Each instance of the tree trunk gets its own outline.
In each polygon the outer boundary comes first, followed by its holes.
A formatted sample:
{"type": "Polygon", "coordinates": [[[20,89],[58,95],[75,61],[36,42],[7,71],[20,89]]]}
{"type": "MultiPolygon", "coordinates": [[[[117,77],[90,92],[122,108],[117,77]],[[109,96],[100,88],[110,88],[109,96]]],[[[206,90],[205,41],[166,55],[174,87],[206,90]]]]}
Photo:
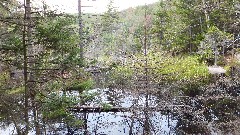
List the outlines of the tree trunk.
{"type": "Polygon", "coordinates": [[[30,20],[30,16],[29,14],[31,13],[31,9],[30,0],[25,0],[24,3],[25,8],[24,19],[23,34],[23,38],[24,54],[24,78],[25,94],[25,110],[24,114],[26,127],[25,130],[25,134],[28,134],[29,128],[29,120],[28,113],[29,107],[29,103],[28,101],[29,97],[28,80],[28,70],[27,65],[28,61],[27,56],[28,51],[29,37],[28,38],[29,34],[29,28],[27,27],[29,24],[30,20]]]}
{"type": "Polygon", "coordinates": [[[40,130],[38,121],[37,110],[35,100],[35,91],[36,87],[35,82],[35,75],[33,70],[35,66],[34,62],[35,56],[35,49],[32,38],[32,25],[33,27],[31,12],[32,12],[31,7],[31,0],[25,0],[24,2],[25,7],[24,24],[23,45],[24,43],[24,72],[25,92],[25,117],[26,129],[25,134],[28,134],[29,128],[30,127],[29,116],[28,112],[30,108],[29,107],[31,103],[34,117],[33,115],[35,129],[36,131],[36,135],[38,135],[40,134],[40,130]]]}
{"type": "Polygon", "coordinates": [[[205,20],[207,25],[207,28],[209,28],[209,22],[210,20],[209,15],[207,9],[207,8],[205,0],[202,0],[203,8],[205,16],[205,20]]]}
{"type": "Polygon", "coordinates": [[[81,6],[81,0],[78,0],[78,11],[79,15],[78,13],[79,21],[79,41],[80,55],[81,60],[85,59],[84,58],[83,53],[83,49],[82,34],[83,32],[82,31],[83,27],[82,22],[82,14],[81,9],[82,11],[81,6]]]}

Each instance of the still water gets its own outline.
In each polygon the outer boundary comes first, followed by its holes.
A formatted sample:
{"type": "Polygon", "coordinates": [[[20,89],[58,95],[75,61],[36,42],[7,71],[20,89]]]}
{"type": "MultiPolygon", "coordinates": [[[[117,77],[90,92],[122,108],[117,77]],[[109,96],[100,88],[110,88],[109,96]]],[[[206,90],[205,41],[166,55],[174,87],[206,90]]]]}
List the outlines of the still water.
{"type": "MultiPolygon", "coordinates": [[[[87,113],[87,133],[95,135],[127,135],[131,133],[137,135],[143,134],[143,124],[145,117],[144,111],[140,109],[136,110],[132,110],[131,112],[105,112],[87,113]]],[[[86,104],[89,106],[99,106],[98,103],[108,103],[118,107],[123,107],[127,108],[132,107],[137,107],[144,108],[146,100],[145,95],[141,94],[132,93],[121,90],[97,89],[87,91],[90,93],[98,93],[94,100],[86,104]]],[[[173,134],[177,121],[174,117],[170,117],[160,112],[149,112],[149,119],[151,126],[151,130],[152,134],[173,134]]],[[[56,123],[55,126],[56,130],[54,132],[47,128],[47,134],[51,135],[56,134],[62,135],[67,134],[72,134],[77,135],[83,134],[83,129],[75,129],[69,128],[65,125],[61,123],[56,123]]],[[[14,127],[14,123],[0,129],[0,135],[7,135],[16,134],[16,131],[14,127]]],[[[156,100],[157,98],[153,96],[149,96],[149,102],[148,100],[149,107],[153,107],[157,105],[156,100]]],[[[77,96],[79,95],[77,91],[72,92],[67,94],[77,96]]],[[[78,117],[82,117],[82,113],[77,113],[78,117]]],[[[28,134],[35,135],[34,131],[32,131],[28,134]]]]}
{"type": "MultiPolygon", "coordinates": [[[[86,103],[86,106],[97,107],[102,103],[107,103],[116,107],[133,108],[126,112],[90,112],[86,113],[87,134],[92,135],[130,135],[128,134],[137,135],[144,135],[144,125],[147,117],[148,120],[150,131],[152,135],[176,135],[174,134],[182,135],[186,133],[193,134],[207,134],[212,135],[223,134],[221,131],[228,131],[224,133],[224,134],[237,134],[226,128],[219,129],[213,124],[223,118],[222,115],[218,115],[219,113],[218,108],[216,108],[210,107],[210,108],[207,114],[204,113],[198,116],[192,116],[193,114],[182,113],[177,112],[171,113],[165,111],[153,110],[143,110],[146,106],[146,102],[149,108],[161,108],[161,103],[162,98],[155,95],[149,95],[146,101],[146,94],[135,92],[135,93],[128,91],[124,90],[102,89],[96,89],[88,91],[88,93],[97,93],[97,94],[92,101],[86,103]],[[200,117],[203,121],[199,121],[194,119],[194,117],[200,117]],[[206,123],[200,126],[198,123],[206,123]]],[[[71,128],[63,123],[54,123],[54,130],[46,125],[46,134],[51,135],[80,135],[84,133],[85,129],[81,128],[71,128]]],[[[8,135],[17,134],[13,123],[1,123],[6,126],[1,126],[0,135],[8,135]]],[[[192,100],[187,99],[187,104],[191,106],[195,111],[202,110],[202,108],[207,108],[201,102],[191,99],[192,100]]],[[[78,97],[79,95],[78,91],[73,91],[66,94],[78,97]]],[[[80,119],[82,119],[84,115],[83,113],[73,113],[80,119]]],[[[36,133],[32,131],[28,134],[33,135],[36,133]]],[[[221,124],[226,122],[221,120],[221,124]]],[[[176,102],[177,105],[181,102],[176,102]]],[[[186,112],[192,110],[185,110],[186,112]]],[[[236,109],[234,112],[238,112],[236,109]]]]}

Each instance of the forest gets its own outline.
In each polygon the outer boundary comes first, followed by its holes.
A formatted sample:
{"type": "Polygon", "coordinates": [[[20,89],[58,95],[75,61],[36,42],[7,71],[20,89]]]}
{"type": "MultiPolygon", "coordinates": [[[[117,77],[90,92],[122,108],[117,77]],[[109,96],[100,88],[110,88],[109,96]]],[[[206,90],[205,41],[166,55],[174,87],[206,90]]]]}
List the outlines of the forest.
{"type": "Polygon", "coordinates": [[[109,0],[106,12],[96,14],[82,12],[81,0],[78,0],[78,14],[66,13],[52,9],[44,2],[38,5],[34,5],[34,0],[24,0],[24,4],[16,0],[0,0],[0,130],[0,134],[35,135],[170,135],[184,135],[193,134],[214,135],[223,134],[236,135],[240,134],[240,7],[240,0],[161,0],[152,4],[130,8],[120,11],[114,6],[114,0],[109,0]]]}

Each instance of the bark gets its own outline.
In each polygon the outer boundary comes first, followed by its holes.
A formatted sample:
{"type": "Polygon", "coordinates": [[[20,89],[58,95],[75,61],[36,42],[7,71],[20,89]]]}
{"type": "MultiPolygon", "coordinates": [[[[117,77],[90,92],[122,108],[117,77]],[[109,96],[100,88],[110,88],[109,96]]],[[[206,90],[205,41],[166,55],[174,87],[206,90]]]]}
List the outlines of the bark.
{"type": "Polygon", "coordinates": [[[35,82],[35,71],[31,71],[35,66],[35,60],[36,53],[32,37],[32,27],[33,29],[32,17],[31,0],[25,0],[24,2],[25,7],[23,35],[24,55],[24,71],[25,99],[25,113],[24,111],[25,117],[26,129],[25,134],[28,134],[29,129],[30,125],[29,116],[28,112],[30,108],[29,107],[31,103],[33,110],[32,108],[33,113],[35,130],[36,130],[36,135],[39,135],[40,133],[40,129],[38,121],[37,108],[35,101],[35,91],[36,87],[35,82]]]}
{"type": "Polygon", "coordinates": [[[29,124],[28,111],[29,101],[28,103],[29,93],[28,95],[29,91],[28,86],[27,80],[28,82],[28,76],[27,61],[28,63],[27,56],[27,51],[28,43],[29,41],[27,40],[28,34],[28,30],[27,26],[29,22],[29,16],[31,8],[30,7],[30,0],[25,0],[24,3],[25,8],[24,19],[23,34],[23,38],[24,54],[24,79],[25,95],[25,107],[24,114],[26,127],[25,132],[25,134],[28,134],[29,128],[29,124]]]}

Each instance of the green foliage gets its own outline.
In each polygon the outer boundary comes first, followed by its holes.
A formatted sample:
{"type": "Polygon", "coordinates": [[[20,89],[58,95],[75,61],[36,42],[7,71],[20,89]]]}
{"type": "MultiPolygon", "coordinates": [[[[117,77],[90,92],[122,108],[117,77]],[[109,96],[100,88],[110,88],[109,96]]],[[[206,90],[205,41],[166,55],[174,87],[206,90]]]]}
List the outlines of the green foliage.
{"type": "Polygon", "coordinates": [[[86,102],[91,102],[94,98],[94,97],[98,95],[98,93],[96,92],[83,91],[82,94],[81,92],[79,98],[80,96],[80,103],[83,104],[88,103],[86,102]]]}
{"type": "Polygon", "coordinates": [[[58,50],[62,50],[66,51],[71,48],[71,44],[74,38],[73,32],[74,32],[71,27],[74,23],[74,18],[66,17],[62,18],[60,18],[48,19],[44,20],[37,25],[37,30],[38,32],[37,37],[39,41],[38,42],[43,44],[46,48],[58,50]]]}
{"type": "Polygon", "coordinates": [[[193,1],[183,0],[175,0],[173,1],[164,1],[160,2],[158,9],[155,14],[155,19],[154,24],[152,30],[153,35],[154,33],[154,40],[156,45],[165,50],[170,51],[176,54],[181,53],[195,52],[197,48],[198,43],[200,42],[204,24],[197,24],[195,23],[200,23],[198,18],[202,18],[200,17],[203,16],[199,11],[195,9],[194,5],[197,2],[193,1]]]}
{"type": "Polygon", "coordinates": [[[22,94],[26,91],[23,91],[26,89],[22,86],[18,87],[16,87],[9,90],[7,90],[7,94],[13,95],[14,94],[22,94]]]}
{"type": "Polygon", "coordinates": [[[199,61],[199,57],[197,56],[188,56],[178,57],[166,56],[168,57],[161,55],[156,55],[152,58],[155,59],[153,63],[158,63],[154,72],[159,76],[159,80],[155,80],[160,83],[165,82],[162,84],[177,84],[178,88],[183,91],[185,95],[192,96],[196,96],[194,95],[200,94],[200,87],[202,87],[210,83],[210,75],[206,64],[199,61]]]}
{"type": "Polygon", "coordinates": [[[119,18],[118,14],[116,10],[113,6],[113,2],[114,4],[113,0],[110,0],[110,1],[107,8],[108,9],[107,12],[104,13],[102,19],[101,17],[102,22],[101,22],[103,29],[104,32],[112,33],[112,30],[115,29],[114,25],[118,22],[119,18]]]}
{"type": "MultiPolygon", "coordinates": [[[[217,54],[218,55],[224,51],[226,51],[227,46],[230,44],[233,39],[233,35],[225,32],[223,32],[216,27],[217,26],[214,26],[210,27],[205,35],[205,37],[201,43],[199,49],[199,54],[201,55],[201,59],[206,61],[207,60],[214,59],[215,51],[217,54]]],[[[223,52],[226,53],[228,52],[223,52]]]]}
{"type": "Polygon", "coordinates": [[[216,26],[221,31],[225,31],[236,35],[239,31],[238,27],[233,23],[238,21],[235,14],[237,9],[235,5],[236,5],[240,2],[238,1],[229,0],[220,2],[209,0],[205,0],[205,5],[203,5],[201,0],[190,1],[188,0],[175,0],[171,1],[164,1],[160,2],[158,9],[155,15],[154,27],[153,27],[152,31],[155,36],[154,40],[156,44],[162,46],[162,48],[168,51],[171,51],[176,54],[183,53],[193,52],[197,52],[199,47],[200,42],[202,41],[206,33],[208,34],[209,30],[207,26],[216,26]],[[209,16],[209,20],[208,20],[206,16],[209,16]]]}
{"type": "MultiPolygon", "coordinates": [[[[152,75],[157,74],[159,78],[169,82],[176,81],[184,82],[187,81],[193,82],[197,82],[201,80],[208,79],[209,76],[207,66],[205,63],[201,63],[198,56],[185,56],[181,57],[177,56],[174,57],[167,54],[161,53],[149,52],[147,58],[141,55],[137,56],[137,59],[147,59],[148,61],[148,68],[153,69],[152,74],[152,75]]],[[[144,69],[145,64],[143,64],[145,63],[141,61],[139,62],[135,62],[133,66],[136,68],[144,69]]]]}
{"type": "Polygon", "coordinates": [[[12,9],[17,7],[20,6],[20,5],[17,0],[1,0],[0,3],[0,8],[1,16],[8,16],[12,13],[11,12],[12,9]]]}
{"type": "MultiPolygon", "coordinates": [[[[134,53],[139,52],[140,52],[144,45],[144,40],[145,36],[143,24],[139,24],[138,26],[137,24],[133,35],[134,41],[133,39],[134,43],[134,44],[131,48],[134,53]]],[[[150,36],[146,35],[147,38],[150,36]]]]}
{"type": "Polygon", "coordinates": [[[60,79],[55,79],[55,80],[50,82],[47,84],[47,88],[44,90],[51,92],[49,91],[53,91],[56,92],[61,90],[66,91],[79,91],[79,93],[84,92],[82,91],[88,90],[92,88],[93,88],[94,84],[94,81],[93,80],[89,78],[90,79],[80,79],[74,78],[64,79],[58,78],[60,79]]]}
{"type": "Polygon", "coordinates": [[[56,79],[53,81],[49,81],[47,84],[47,88],[44,90],[49,91],[58,91],[62,89],[63,85],[61,80],[60,79],[56,79]]]}
{"type": "Polygon", "coordinates": [[[107,110],[106,111],[111,109],[112,107],[112,105],[107,103],[102,103],[101,105],[103,108],[103,110],[107,110]]]}
{"type": "Polygon", "coordinates": [[[1,72],[0,77],[0,82],[2,82],[10,79],[10,77],[9,73],[5,71],[6,72],[1,72]]]}
{"type": "Polygon", "coordinates": [[[110,76],[110,80],[109,82],[110,84],[108,85],[113,85],[117,84],[122,85],[131,85],[131,79],[133,75],[133,71],[130,67],[126,66],[117,66],[113,68],[109,76],[110,76]]]}
{"type": "Polygon", "coordinates": [[[87,79],[89,80],[75,80],[70,82],[70,84],[67,84],[68,90],[76,90],[82,92],[80,91],[88,90],[92,88],[93,88],[94,83],[92,79],[87,79]]]}
{"type": "Polygon", "coordinates": [[[161,66],[162,68],[157,71],[165,77],[163,78],[169,81],[177,81],[193,83],[197,83],[205,80],[206,79],[208,79],[209,75],[208,70],[206,64],[202,63],[201,63],[197,60],[200,59],[196,56],[186,56],[188,57],[178,58],[179,57],[173,58],[169,58],[165,61],[164,61],[161,66]]]}
{"type": "Polygon", "coordinates": [[[210,77],[207,66],[206,64],[199,61],[199,56],[185,56],[181,57],[177,56],[174,57],[163,53],[149,52],[148,56],[146,57],[142,55],[136,55],[134,60],[129,60],[127,66],[117,66],[114,70],[111,75],[112,83],[116,85],[117,84],[121,84],[125,85],[130,86],[133,78],[137,77],[139,76],[135,76],[136,74],[140,75],[140,74],[144,75],[145,73],[145,63],[143,60],[147,59],[148,63],[148,76],[153,79],[155,83],[163,84],[161,83],[164,82],[164,84],[172,84],[177,83],[180,88],[188,93],[187,91],[191,89],[192,88],[198,88],[198,87],[209,83],[210,77]],[[140,60],[138,61],[135,60],[140,60]]]}
{"type": "Polygon", "coordinates": [[[154,15],[155,15],[153,25],[153,27],[151,31],[154,35],[155,33],[154,43],[157,44],[158,44],[157,47],[162,46],[161,48],[166,49],[168,48],[169,49],[168,43],[165,37],[169,37],[167,35],[168,32],[167,31],[170,26],[172,21],[171,18],[171,13],[173,9],[171,8],[170,3],[164,2],[163,1],[158,4],[158,9],[154,15]]]}
{"type": "Polygon", "coordinates": [[[51,94],[44,98],[42,107],[43,117],[46,120],[64,122],[70,126],[80,126],[82,125],[82,121],[78,120],[69,110],[69,108],[79,103],[79,101],[76,97],[72,96],[67,96],[64,92],[63,94],[57,93],[51,93],[51,94]]]}
{"type": "Polygon", "coordinates": [[[43,22],[39,22],[36,29],[38,33],[35,38],[37,38],[39,43],[43,45],[43,47],[46,51],[47,52],[43,53],[41,58],[45,56],[51,57],[51,59],[46,62],[50,63],[61,64],[66,68],[72,67],[75,65],[81,65],[82,63],[81,59],[79,57],[79,53],[80,51],[78,45],[78,36],[76,33],[76,28],[74,27],[75,19],[74,17],[60,17],[58,18],[46,18],[48,19],[41,21],[43,22]]]}
{"type": "Polygon", "coordinates": [[[10,51],[16,55],[22,54],[23,48],[22,44],[22,40],[20,36],[18,35],[13,35],[11,36],[6,39],[5,38],[5,42],[6,44],[2,46],[2,50],[3,49],[7,51],[10,51]]]}
{"type": "Polygon", "coordinates": [[[210,13],[210,23],[213,25],[217,26],[221,31],[225,31],[231,33],[237,34],[239,32],[239,28],[235,26],[237,24],[235,24],[238,18],[238,16],[236,14],[237,10],[237,6],[235,5],[239,4],[240,1],[238,0],[225,0],[216,4],[212,3],[209,3],[216,7],[210,13]]]}
{"type": "MultiPolygon", "coordinates": [[[[13,6],[9,12],[2,12],[3,10],[1,6],[8,6],[8,4],[1,5],[3,3],[9,3],[6,1],[0,3],[0,7],[1,15],[0,24],[1,25],[0,32],[1,37],[0,40],[0,83],[1,97],[6,97],[11,96],[13,100],[3,99],[4,104],[9,104],[9,107],[7,111],[9,119],[13,121],[16,126],[23,122],[22,115],[23,117],[23,111],[28,109],[34,112],[38,112],[40,117],[35,117],[34,120],[48,122],[63,122],[71,126],[77,126],[81,125],[82,121],[77,119],[69,110],[70,107],[77,105],[80,101],[77,97],[69,96],[67,93],[66,88],[68,84],[75,89],[85,90],[91,88],[93,84],[93,80],[78,79],[80,71],[78,73],[79,65],[83,64],[79,56],[80,51],[78,46],[79,42],[79,36],[75,25],[76,17],[60,14],[55,15],[53,11],[44,11],[38,14],[33,7],[31,12],[34,12],[34,16],[38,16],[31,22],[31,26],[27,25],[26,28],[32,27],[30,33],[23,31],[23,25],[26,25],[26,20],[23,20],[23,10],[13,6]],[[25,95],[24,80],[22,76],[24,62],[27,62],[27,95],[25,95]],[[19,71],[20,78],[10,78],[10,73],[15,70],[19,71]],[[21,116],[16,119],[12,117],[12,113],[21,116]],[[30,105],[37,104],[38,107],[27,108],[30,105]],[[23,32],[26,32],[25,35],[26,44],[24,44],[23,37],[24,37],[23,32]],[[2,71],[2,67],[6,68],[10,71],[2,71]],[[30,84],[29,80],[33,79],[35,83],[30,84]],[[24,98],[30,102],[24,104],[24,98]],[[27,44],[29,39],[31,41],[31,45],[27,44]],[[26,49],[27,56],[23,56],[26,49]],[[17,105],[20,109],[13,108],[17,105]],[[60,91],[64,91],[66,93],[61,93],[60,91]]],[[[29,121],[30,126],[34,126],[35,123],[30,123],[33,121],[29,121]]],[[[85,78],[85,74],[80,77],[85,78]]],[[[90,99],[90,95],[86,98],[90,99]]]]}
{"type": "MultiPolygon", "coordinates": [[[[148,76],[154,81],[159,84],[178,84],[178,87],[187,95],[193,96],[200,93],[200,86],[208,84],[210,78],[205,60],[213,59],[213,51],[223,52],[223,46],[226,42],[230,43],[239,32],[237,10],[239,1],[228,0],[220,1],[206,0],[206,7],[201,0],[173,0],[169,1],[165,0],[157,4],[150,5],[149,8],[141,6],[127,10],[121,13],[116,12],[113,6],[113,1],[110,1],[107,12],[103,14],[102,20],[97,20],[98,26],[93,25],[89,22],[85,23],[86,28],[83,28],[83,38],[81,42],[89,46],[94,45],[94,51],[91,47],[89,56],[99,61],[91,63],[93,64],[106,65],[113,69],[107,72],[110,77],[110,85],[120,85],[131,86],[134,79],[139,79],[139,75],[144,75],[148,67],[148,76]],[[133,54],[134,59],[130,60],[123,66],[119,64],[122,58],[118,56],[133,54]],[[147,37],[147,45],[149,53],[146,57],[140,54],[145,36],[147,37]],[[147,24],[147,35],[145,35],[144,27],[145,19],[147,24]],[[200,52],[200,56],[191,54],[195,52],[200,52]],[[91,54],[96,51],[100,51],[95,55],[91,54]],[[145,67],[145,60],[147,60],[147,67],[145,67]],[[205,17],[209,15],[210,21],[205,17]],[[145,11],[148,15],[144,18],[145,11]],[[162,50],[168,51],[168,53],[163,52],[162,50]]],[[[33,33],[30,37],[34,39],[34,45],[40,46],[38,56],[34,57],[36,61],[33,68],[46,69],[57,69],[57,71],[48,71],[44,70],[34,71],[34,79],[44,82],[40,85],[36,85],[37,93],[35,97],[41,108],[43,118],[47,121],[55,121],[67,123],[70,126],[78,126],[82,124],[82,120],[77,120],[73,114],[69,111],[70,107],[81,104],[85,104],[93,99],[97,93],[91,93],[87,91],[94,85],[93,80],[85,78],[86,74],[82,75],[80,80],[79,78],[78,66],[83,64],[79,56],[80,51],[78,47],[79,39],[79,35],[77,34],[76,17],[65,16],[57,17],[53,17],[49,14],[43,13],[36,22],[36,27],[33,28],[33,33]],[[80,95],[78,97],[74,97],[67,95],[68,90],[78,90],[80,95]],[[52,93],[43,97],[44,93],[52,93]],[[67,77],[62,77],[65,72],[67,77]],[[65,93],[58,92],[63,90],[65,93]]],[[[0,32],[1,36],[0,41],[0,60],[4,62],[4,66],[15,66],[22,71],[23,59],[22,27],[18,24],[21,20],[10,22],[1,17],[0,24],[1,25],[0,32]]],[[[13,102],[19,103],[17,99],[23,95],[23,91],[22,82],[17,84],[11,82],[8,72],[0,72],[0,89],[4,89],[11,86],[4,94],[17,97],[13,102]]],[[[238,106],[229,99],[224,99],[211,104],[210,108],[220,110],[224,108],[223,112],[228,112],[227,109],[233,109],[228,106],[238,106]]],[[[9,1],[0,2],[0,12],[3,17],[16,17],[9,11],[7,6],[9,1]]],[[[229,71],[231,67],[235,67],[239,66],[237,60],[224,66],[229,71]]],[[[103,110],[109,110],[112,106],[106,103],[102,103],[103,110]]],[[[12,4],[11,9],[16,5],[12,4]]]]}
{"type": "Polygon", "coordinates": [[[0,89],[4,89],[4,87],[6,87],[8,80],[9,82],[10,76],[8,72],[0,72],[0,89]]]}

